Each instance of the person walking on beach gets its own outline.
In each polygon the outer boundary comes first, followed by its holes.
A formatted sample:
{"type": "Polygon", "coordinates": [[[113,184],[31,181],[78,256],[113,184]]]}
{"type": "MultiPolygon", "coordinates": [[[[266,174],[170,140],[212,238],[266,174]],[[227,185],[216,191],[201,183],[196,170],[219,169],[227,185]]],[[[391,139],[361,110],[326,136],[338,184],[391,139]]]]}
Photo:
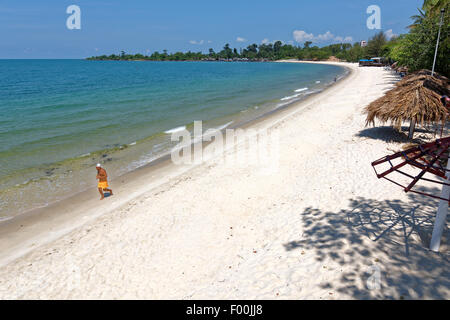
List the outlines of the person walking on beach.
{"type": "Polygon", "coordinates": [[[105,169],[101,167],[101,163],[96,165],[97,173],[96,179],[99,180],[98,185],[98,190],[101,196],[101,199],[99,200],[103,200],[104,199],[104,195],[103,191],[106,191],[110,193],[110,195],[114,195],[113,194],[112,190],[108,188],[107,175],[106,171],[105,169]]]}

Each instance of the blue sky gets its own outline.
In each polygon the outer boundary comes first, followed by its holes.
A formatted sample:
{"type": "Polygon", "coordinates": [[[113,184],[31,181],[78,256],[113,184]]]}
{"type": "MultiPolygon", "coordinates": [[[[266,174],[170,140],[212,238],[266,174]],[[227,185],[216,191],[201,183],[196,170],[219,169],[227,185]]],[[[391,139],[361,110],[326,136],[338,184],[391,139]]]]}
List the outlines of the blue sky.
{"type": "Polygon", "coordinates": [[[145,53],[167,49],[170,52],[191,50],[205,52],[210,48],[220,50],[225,43],[229,43],[232,47],[243,48],[252,43],[272,42],[279,39],[286,43],[303,44],[305,39],[312,39],[314,43],[320,46],[339,41],[346,38],[354,42],[367,39],[378,31],[367,29],[366,21],[369,16],[366,12],[368,5],[378,5],[381,9],[382,29],[390,34],[406,33],[411,16],[417,13],[417,8],[422,6],[423,0],[265,0],[216,1],[212,0],[173,0],[169,1],[139,0],[120,1],[116,0],[1,0],[0,5],[0,58],[82,58],[94,55],[117,53],[121,50],[132,53],[145,53]],[[66,8],[73,3],[81,8],[81,30],[68,30],[65,22],[69,16],[66,12],[66,8]]]}

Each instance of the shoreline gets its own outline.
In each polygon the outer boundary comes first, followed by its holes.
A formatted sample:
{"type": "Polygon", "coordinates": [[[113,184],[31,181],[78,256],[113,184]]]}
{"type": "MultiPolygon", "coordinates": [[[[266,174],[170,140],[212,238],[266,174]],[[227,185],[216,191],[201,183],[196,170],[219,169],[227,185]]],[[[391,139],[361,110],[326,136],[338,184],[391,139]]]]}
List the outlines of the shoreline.
{"type": "MultiPolygon", "coordinates": [[[[105,200],[113,201],[114,205],[101,214],[94,214],[85,219],[85,211],[90,211],[96,204],[93,198],[97,193],[96,187],[91,187],[75,194],[51,203],[46,206],[29,210],[4,221],[0,221],[0,267],[20,257],[42,245],[55,240],[110,211],[114,210],[134,198],[129,197],[117,204],[114,198],[105,200]],[[52,235],[44,235],[49,230],[52,235]],[[78,214],[72,212],[83,212],[78,214]],[[90,204],[85,206],[86,202],[90,204]]],[[[170,161],[170,154],[165,153],[148,163],[119,176],[110,181],[118,191],[131,189],[141,175],[156,177],[158,182],[153,184],[147,191],[162,185],[194,168],[184,168],[179,172],[170,161]],[[168,174],[170,178],[164,178],[168,174]]],[[[292,102],[258,116],[255,118],[236,125],[232,124],[226,129],[247,129],[251,128],[258,129],[261,125],[270,126],[273,121],[292,111],[296,113],[301,106],[308,104],[311,99],[323,94],[352,75],[352,69],[339,63],[330,63],[330,65],[337,65],[348,71],[339,80],[320,91],[312,93],[300,100],[292,102]]],[[[312,62],[295,61],[295,63],[316,63],[312,62]]],[[[276,61],[282,63],[292,61],[276,61]]]]}
{"type": "MultiPolygon", "coordinates": [[[[56,148],[57,157],[45,157],[31,154],[27,158],[28,168],[15,170],[12,164],[4,168],[8,174],[2,176],[2,187],[0,191],[0,212],[0,223],[4,221],[38,208],[44,208],[53,203],[70,197],[85,190],[95,184],[91,179],[90,173],[97,162],[104,163],[111,178],[115,178],[146,164],[168,153],[175,144],[170,141],[170,133],[173,128],[184,127],[191,132],[193,128],[193,120],[203,119],[203,129],[214,128],[220,129],[225,126],[239,126],[253,119],[263,117],[272,111],[308,96],[331,84],[334,72],[341,77],[346,69],[338,67],[298,67],[274,65],[255,69],[264,73],[266,78],[271,76],[271,70],[291,70],[285,84],[280,81],[269,87],[270,94],[245,92],[223,101],[221,108],[217,102],[204,102],[207,107],[203,107],[201,95],[192,101],[209,111],[204,115],[197,113],[194,119],[189,112],[185,115],[168,116],[168,120],[162,124],[150,123],[137,137],[135,128],[133,120],[125,126],[129,129],[126,134],[115,134],[113,138],[104,141],[92,143],[71,135],[74,144],[80,148],[56,148]],[[296,85],[310,88],[304,92],[296,93],[293,88],[297,89],[296,85]],[[310,74],[312,78],[301,76],[305,68],[305,74],[310,74]],[[309,80],[317,76],[317,81],[309,80]],[[295,76],[297,68],[300,72],[295,76]],[[70,180],[70,187],[66,182],[70,180]]],[[[267,84],[256,86],[266,88],[267,84]]],[[[12,155],[13,160],[19,156],[12,155]]],[[[236,66],[230,69],[241,69],[236,66]]],[[[157,118],[165,118],[156,114],[157,118]]],[[[15,160],[7,163],[15,164],[15,160]]],[[[34,149],[40,148],[39,143],[34,149]]],[[[94,135],[92,141],[97,140],[94,135]]]]}
{"type": "MultiPolygon", "coordinates": [[[[65,217],[54,212],[53,226],[24,226],[21,238],[9,239],[1,232],[0,298],[10,299],[306,299],[449,299],[450,291],[446,241],[443,241],[442,254],[435,254],[426,249],[426,237],[432,227],[436,201],[401,192],[396,186],[381,182],[374,175],[369,163],[393,149],[400,149],[402,142],[386,142],[390,128],[365,128],[362,109],[392,86],[390,74],[382,69],[367,69],[348,64],[352,71],[346,78],[320,93],[250,125],[257,130],[277,130],[280,134],[280,171],[269,175],[261,173],[258,167],[228,168],[220,163],[221,157],[212,158],[201,165],[176,168],[159,163],[153,170],[136,170],[136,176],[126,178],[111,199],[97,207],[99,201],[89,200],[59,206],[65,217]],[[372,273],[371,268],[378,268],[381,276],[379,287],[368,288],[368,279],[372,273]],[[11,248],[3,242],[10,240],[11,248]]],[[[245,145],[227,152],[235,154],[245,151],[245,145]]]]}

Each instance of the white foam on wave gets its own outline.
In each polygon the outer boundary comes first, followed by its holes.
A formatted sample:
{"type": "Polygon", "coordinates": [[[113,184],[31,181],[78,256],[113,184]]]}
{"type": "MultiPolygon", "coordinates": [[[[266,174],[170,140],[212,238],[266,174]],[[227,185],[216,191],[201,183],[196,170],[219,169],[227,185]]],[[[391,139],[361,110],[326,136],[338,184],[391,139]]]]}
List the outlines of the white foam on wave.
{"type": "Polygon", "coordinates": [[[9,220],[13,219],[13,217],[0,217],[0,222],[8,221],[9,220]]]}
{"type": "Polygon", "coordinates": [[[129,144],[129,146],[133,146],[137,144],[137,142],[133,142],[129,144]]]}
{"type": "Polygon", "coordinates": [[[323,89],[315,89],[317,90],[313,90],[309,92],[309,94],[313,94],[318,93],[323,91],[323,89]]]}
{"type": "Polygon", "coordinates": [[[181,131],[186,130],[186,126],[183,126],[175,128],[165,131],[166,134],[170,134],[181,131]]]}
{"type": "Polygon", "coordinates": [[[220,131],[221,130],[225,129],[226,128],[234,122],[235,121],[231,121],[223,125],[216,128],[215,129],[220,131]]]}
{"type": "Polygon", "coordinates": [[[321,83],[321,81],[316,81],[316,85],[317,84],[321,83]]]}
{"type": "Polygon", "coordinates": [[[85,153],[87,154],[83,154],[78,157],[81,158],[89,156],[91,153],[85,153]]]}
{"type": "Polygon", "coordinates": [[[295,92],[302,92],[308,90],[308,88],[306,87],[304,88],[303,88],[295,90],[295,92]]]}
{"type": "Polygon", "coordinates": [[[168,144],[166,142],[162,142],[164,143],[157,144],[153,146],[153,150],[160,150],[164,148],[159,148],[164,146],[168,144]]]}
{"type": "Polygon", "coordinates": [[[133,161],[132,162],[128,164],[127,169],[129,171],[134,170],[141,167],[151,163],[152,162],[157,159],[168,154],[170,154],[170,152],[165,152],[167,153],[158,154],[152,153],[142,156],[137,160],[133,161]]]}
{"type": "Polygon", "coordinates": [[[284,101],[285,101],[289,100],[294,99],[300,96],[300,94],[298,94],[291,96],[287,96],[279,100],[284,101]]]}
{"type": "Polygon", "coordinates": [[[284,106],[288,105],[292,102],[287,102],[283,103],[277,104],[275,109],[277,109],[284,106]]]}

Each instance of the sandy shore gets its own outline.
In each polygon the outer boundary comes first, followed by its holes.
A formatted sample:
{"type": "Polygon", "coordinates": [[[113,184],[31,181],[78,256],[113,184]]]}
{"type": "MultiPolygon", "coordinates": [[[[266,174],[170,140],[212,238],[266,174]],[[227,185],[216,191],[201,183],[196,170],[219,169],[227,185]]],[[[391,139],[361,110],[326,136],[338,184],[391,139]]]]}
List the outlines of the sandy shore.
{"type": "MultiPolygon", "coordinates": [[[[89,190],[70,203],[64,202],[28,218],[25,222],[16,221],[0,230],[0,298],[79,299],[101,298],[198,299],[412,299],[450,299],[449,260],[446,238],[439,255],[426,249],[434,218],[436,201],[404,193],[396,186],[376,179],[370,162],[401,147],[403,140],[388,128],[365,128],[365,117],[361,112],[364,106],[382,95],[393,83],[392,75],[380,68],[359,68],[353,64],[343,64],[353,70],[350,76],[324,92],[273,115],[253,126],[259,130],[278,131],[279,170],[268,175],[257,166],[235,167],[221,165],[219,156],[197,167],[178,167],[162,164],[152,170],[136,172],[113,185],[117,195],[99,204],[95,189],[89,190]]],[[[245,152],[245,145],[227,153],[245,152]]]]}

